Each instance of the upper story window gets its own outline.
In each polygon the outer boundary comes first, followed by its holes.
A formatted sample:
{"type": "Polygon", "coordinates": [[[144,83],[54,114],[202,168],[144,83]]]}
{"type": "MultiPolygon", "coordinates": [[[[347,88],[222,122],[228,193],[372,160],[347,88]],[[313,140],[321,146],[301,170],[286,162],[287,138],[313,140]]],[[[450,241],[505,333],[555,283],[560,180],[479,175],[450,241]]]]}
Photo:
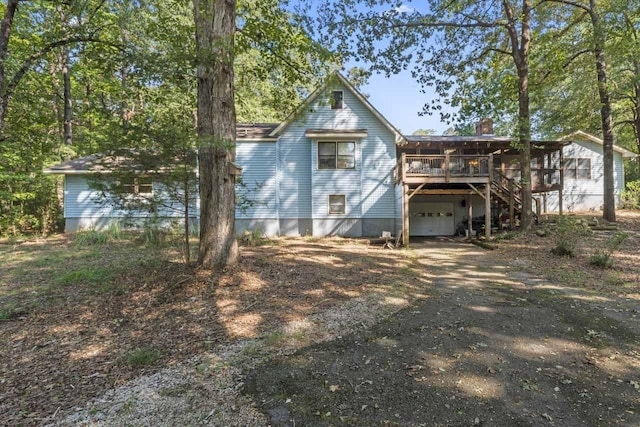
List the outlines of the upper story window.
{"type": "Polygon", "coordinates": [[[343,109],[343,91],[335,90],[337,91],[332,91],[331,102],[331,109],[343,109]]]}
{"type": "Polygon", "coordinates": [[[587,158],[566,158],[563,165],[565,178],[576,179],[591,179],[591,159],[587,158]]]}
{"type": "Polygon", "coordinates": [[[318,142],[318,169],[355,169],[355,142],[318,142]]]}
{"type": "Polygon", "coordinates": [[[127,178],[122,180],[122,188],[124,193],[131,194],[151,194],[153,191],[152,177],[133,177],[131,178],[127,178]]]}

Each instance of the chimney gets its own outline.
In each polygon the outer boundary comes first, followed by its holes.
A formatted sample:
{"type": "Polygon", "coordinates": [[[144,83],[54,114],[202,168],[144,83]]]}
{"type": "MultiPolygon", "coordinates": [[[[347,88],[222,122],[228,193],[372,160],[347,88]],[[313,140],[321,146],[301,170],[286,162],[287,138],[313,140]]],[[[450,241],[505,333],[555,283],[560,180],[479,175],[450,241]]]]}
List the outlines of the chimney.
{"type": "Polygon", "coordinates": [[[493,120],[489,118],[484,118],[477,124],[476,125],[476,136],[487,135],[492,135],[494,134],[493,127],[493,120]]]}

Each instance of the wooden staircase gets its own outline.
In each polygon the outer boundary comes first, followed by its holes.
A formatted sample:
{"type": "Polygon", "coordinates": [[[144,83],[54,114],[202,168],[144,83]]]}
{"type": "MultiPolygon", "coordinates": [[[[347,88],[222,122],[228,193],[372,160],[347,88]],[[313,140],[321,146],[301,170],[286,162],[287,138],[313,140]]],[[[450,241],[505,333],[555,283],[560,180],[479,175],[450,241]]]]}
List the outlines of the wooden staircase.
{"type": "MultiPolygon", "coordinates": [[[[494,170],[492,176],[490,188],[491,192],[495,197],[500,208],[509,208],[510,228],[514,227],[513,218],[521,218],[522,210],[522,186],[513,179],[506,176],[498,170],[494,170]]],[[[534,220],[539,222],[540,202],[538,198],[532,198],[534,203],[532,205],[536,206],[536,210],[532,212],[534,220]]]]}

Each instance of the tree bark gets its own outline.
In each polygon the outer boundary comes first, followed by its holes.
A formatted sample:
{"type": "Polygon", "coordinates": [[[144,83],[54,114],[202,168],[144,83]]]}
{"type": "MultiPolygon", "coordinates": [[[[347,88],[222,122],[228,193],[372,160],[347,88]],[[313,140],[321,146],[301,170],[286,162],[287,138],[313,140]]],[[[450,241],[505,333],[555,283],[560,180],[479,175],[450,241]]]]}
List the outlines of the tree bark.
{"type": "Polygon", "coordinates": [[[598,90],[601,107],[601,120],[603,136],[603,175],[604,187],[603,216],[605,220],[612,222],[616,220],[613,151],[614,136],[612,110],[608,82],[605,52],[605,34],[598,14],[596,10],[596,0],[589,0],[590,12],[589,14],[592,22],[594,37],[594,49],[598,86],[598,90]]]}
{"type": "Polygon", "coordinates": [[[503,0],[503,7],[508,20],[507,28],[512,46],[512,53],[518,76],[518,133],[520,157],[521,184],[522,190],[521,198],[522,206],[520,228],[525,231],[531,229],[533,222],[531,174],[531,130],[529,84],[529,55],[531,40],[531,25],[532,1],[528,0],[522,0],[522,13],[516,18],[508,0],[503,0]],[[519,37],[516,24],[517,18],[521,19],[521,27],[519,37]]]}
{"type": "Polygon", "coordinates": [[[63,82],[64,86],[63,91],[64,104],[63,121],[64,144],[68,145],[72,145],[72,116],[73,112],[72,109],[71,86],[71,79],[69,65],[69,55],[68,50],[65,46],[63,49],[62,66],[63,82]]]}
{"type": "Polygon", "coordinates": [[[231,165],[235,156],[235,130],[236,122],[234,100],[233,71],[236,0],[193,0],[196,29],[197,70],[198,82],[197,123],[199,145],[198,149],[200,200],[200,243],[198,257],[198,264],[206,268],[217,268],[237,263],[238,249],[235,233],[235,176],[230,174],[231,165]]]}
{"type": "Polygon", "coordinates": [[[14,17],[18,7],[19,0],[8,0],[7,3],[4,16],[0,26],[0,138],[3,138],[6,130],[6,116],[10,95],[7,90],[6,73],[6,69],[5,65],[8,58],[8,48],[14,17]]]}

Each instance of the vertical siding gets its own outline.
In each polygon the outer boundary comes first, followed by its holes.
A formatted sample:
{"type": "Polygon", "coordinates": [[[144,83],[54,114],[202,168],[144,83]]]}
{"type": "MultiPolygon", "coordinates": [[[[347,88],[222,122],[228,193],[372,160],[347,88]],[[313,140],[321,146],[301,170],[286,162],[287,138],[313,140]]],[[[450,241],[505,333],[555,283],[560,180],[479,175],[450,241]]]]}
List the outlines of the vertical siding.
{"type": "Polygon", "coordinates": [[[333,194],[345,194],[347,198],[347,213],[341,217],[358,218],[395,218],[395,192],[393,180],[393,170],[396,161],[394,136],[346,87],[332,86],[309,105],[305,114],[288,127],[279,140],[279,149],[281,174],[280,189],[280,212],[282,218],[309,218],[320,219],[340,217],[328,214],[328,195],[333,194]],[[317,142],[311,140],[305,136],[305,131],[310,128],[331,129],[367,129],[368,137],[356,141],[356,170],[319,170],[317,166],[317,142]],[[331,110],[328,100],[332,90],[343,90],[343,109],[331,110]]]}
{"type": "Polygon", "coordinates": [[[251,201],[252,205],[245,211],[236,209],[236,217],[241,219],[252,218],[261,219],[278,217],[277,204],[276,143],[270,142],[238,142],[236,148],[236,162],[242,169],[242,178],[243,186],[238,186],[238,196],[243,197],[251,201]]]}

